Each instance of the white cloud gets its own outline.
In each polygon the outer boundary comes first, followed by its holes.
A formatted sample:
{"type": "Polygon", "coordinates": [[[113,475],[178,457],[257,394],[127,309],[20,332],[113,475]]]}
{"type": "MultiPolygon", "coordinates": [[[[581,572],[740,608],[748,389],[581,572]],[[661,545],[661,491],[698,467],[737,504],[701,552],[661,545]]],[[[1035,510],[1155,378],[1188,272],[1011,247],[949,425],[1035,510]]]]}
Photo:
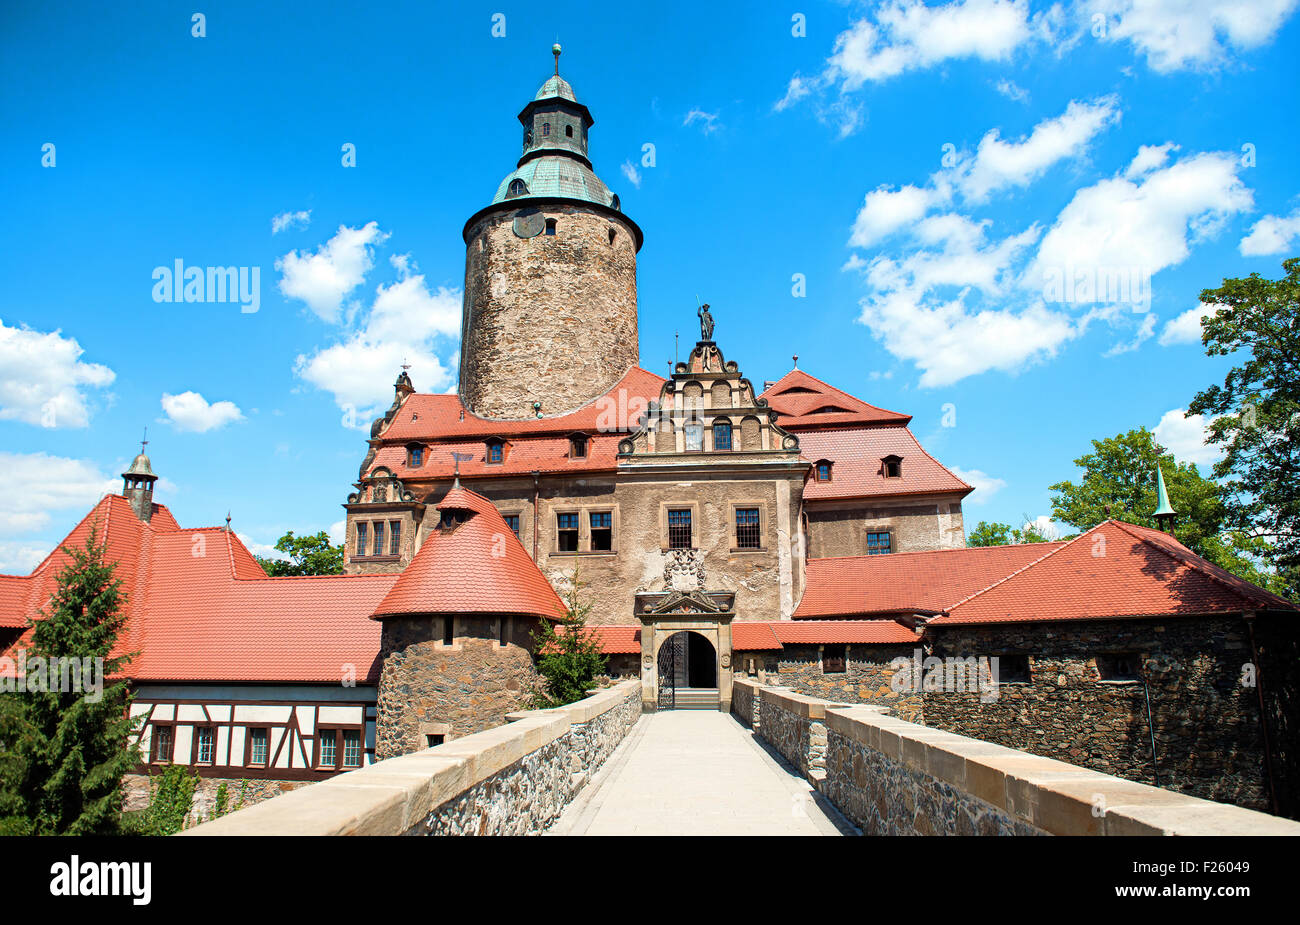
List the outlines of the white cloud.
{"type": "Polygon", "coordinates": [[[1200,343],[1202,334],[1201,318],[1214,314],[1217,307],[1201,303],[1179,315],[1166,323],[1157,342],[1163,346],[1182,344],[1200,343]]]}
{"type": "Polygon", "coordinates": [[[285,230],[297,227],[306,228],[310,222],[311,210],[292,212],[283,212],[273,217],[271,223],[273,235],[285,230]]]}
{"type": "Polygon", "coordinates": [[[1222,454],[1219,448],[1205,443],[1207,420],[1203,415],[1197,414],[1185,416],[1185,409],[1177,408],[1165,413],[1158,424],[1152,430],[1158,443],[1165,447],[1178,461],[1195,463],[1204,470],[1218,461],[1222,454]]]}
{"type": "Polygon", "coordinates": [[[1103,355],[1108,358],[1137,350],[1142,344],[1153,336],[1158,319],[1152,311],[1141,315],[1142,319],[1139,323],[1138,328],[1131,340],[1119,342],[1106,351],[1103,355]]]}
{"type": "Polygon", "coordinates": [[[302,300],[319,318],[332,323],[338,321],[343,299],[363,282],[366,275],[373,267],[373,248],[387,240],[388,234],[380,231],[376,222],[372,221],[359,229],[341,225],[335,235],[314,253],[292,251],[276,261],[275,268],[283,274],[278,287],[286,297],[302,300]]]}
{"type": "Polygon", "coordinates": [[[75,339],[64,337],[59,329],[45,334],[24,326],[8,327],[0,319],[0,420],[14,420],[49,428],[78,428],[87,426],[90,414],[86,389],[105,388],[115,380],[115,373],[105,365],[81,362],[83,349],[75,339]]]}
{"type": "Polygon", "coordinates": [[[1295,240],[1300,237],[1300,208],[1285,217],[1267,215],[1255,222],[1250,232],[1239,244],[1239,251],[1244,256],[1262,256],[1282,253],[1291,249],[1295,240]]]}
{"type": "Polygon", "coordinates": [[[1031,521],[1027,521],[1020,526],[1022,530],[1027,527],[1032,527],[1041,535],[1045,537],[1049,540],[1056,540],[1062,535],[1062,531],[1057,523],[1051,519],[1050,515],[1040,515],[1031,521]]]}
{"type": "Polygon", "coordinates": [[[0,542],[0,574],[9,574],[26,575],[48,555],[51,550],[40,544],[21,542],[0,542]]]}
{"type": "Polygon", "coordinates": [[[1124,176],[1131,180],[1143,175],[1156,168],[1162,167],[1167,163],[1170,152],[1179,150],[1179,146],[1171,142],[1161,145],[1143,145],[1126,170],[1124,176]]]}
{"type": "Polygon", "coordinates": [[[868,82],[882,82],[910,70],[932,67],[950,59],[975,58],[986,61],[1006,60],[1016,48],[1034,39],[1027,0],[961,0],[929,7],[918,0],[895,0],[877,7],[874,21],[863,18],[837,37],[828,64],[828,78],[838,80],[843,91],[853,91],[868,82]]]}
{"type": "Polygon", "coordinates": [[[621,170],[626,179],[637,189],[641,188],[642,178],[641,174],[631,160],[626,160],[621,166],[621,170]]]}
{"type": "Polygon", "coordinates": [[[344,543],[346,531],[346,519],[341,519],[331,524],[328,530],[329,537],[332,544],[338,546],[344,543]]]}
{"type": "Polygon", "coordinates": [[[267,559],[282,560],[288,560],[288,555],[275,548],[274,544],[267,544],[256,542],[247,534],[236,532],[236,536],[249,550],[255,557],[267,559]]]}
{"type": "Polygon", "coordinates": [[[796,74],[789,82],[785,96],[774,104],[773,109],[781,112],[812,92],[809,81],[796,74]]]}
{"type": "Polygon", "coordinates": [[[895,232],[905,228],[922,218],[935,202],[937,197],[933,190],[907,185],[895,191],[883,184],[867,194],[855,220],[849,243],[850,247],[868,247],[895,232]]]}
{"type": "Polygon", "coordinates": [[[1063,115],[1037,123],[1029,136],[1014,142],[1003,141],[997,129],[991,130],[981,140],[974,158],[958,165],[955,172],[955,182],[965,198],[973,202],[982,202],[992,193],[1011,186],[1026,186],[1060,160],[1081,155],[1091,140],[1101,131],[1119,120],[1120,114],[1117,98],[1107,97],[1090,102],[1071,101],[1063,115]]]}
{"type": "Polygon", "coordinates": [[[963,504],[981,505],[986,503],[999,491],[1006,486],[1005,480],[987,474],[980,470],[975,469],[967,470],[949,466],[948,468],[960,479],[974,487],[974,491],[964,499],[963,504]]]}
{"type": "MultiPolygon", "coordinates": [[[[23,489],[0,493],[0,536],[14,536],[41,530],[50,524],[52,512],[75,509],[85,513],[105,494],[120,491],[121,481],[103,473],[91,461],[50,455],[42,452],[25,454],[0,451],[0,471],[4,472],[11,485],[21,485],[23,489]]],[[[41,556],[51,551],[45,548],[41,556]]]]}
{"type": "Polygon", "coordinates": [[[168,421],[179,430],[183,431],[203,433],[244,418],[240,409],[232,402],[224,400],[210,403],[199,393],[192,391],[187,391],[179,394],[164,393],[160,401],[168,421]]]}
{"type": "Polygon", "coordinates": [[[1195,155],[1146,174],[1140,183],[1115,176],[1079,190],[1050,227],[1024,279],[1027,286],[1037,288],[1064,269],[1067,276],[1081,268],[1094,272],[1118,268],[1139,268],[1147,277],[1188,258],[1191,243],[1214,236],[1228,215],[1248,210],[1253,204],[1252,192],[1237,177],[1238,161],[1231,153],[1214,152],[1195,155]]]}
{"type": "Polygon", "coordinates": [[[706,134],[709,134],[721,127],[717,121],[719,113],[710,113],[697,109],[692,109],[686,116],[683,122],[683,126],[689,126],[696,123],[700,123],[702,131],[706,134]]]}
{"type": "Polygon", "coordinates": [[[1152,69],[1162,73],[1191,68],[1214,69],[1232,58],[1229,48],[1241,51],[1258,47],[1270,41],[1296,7],[1297,0],[1120,0],[1086,0],[1082,10],[1088,17],[1102,12],[1107,18],[1108,27],[1102,39],[1111,42],[1127,41],[1144,56],[1152,69]]]}
{"type": "Polygon", "coordinates": [[[995,88],[1000,94],[1015,102],[1027,102],[1030,95],[1028,91],[1022,88],[1013,81],[1004,78],[997,81],[995,88]]]}

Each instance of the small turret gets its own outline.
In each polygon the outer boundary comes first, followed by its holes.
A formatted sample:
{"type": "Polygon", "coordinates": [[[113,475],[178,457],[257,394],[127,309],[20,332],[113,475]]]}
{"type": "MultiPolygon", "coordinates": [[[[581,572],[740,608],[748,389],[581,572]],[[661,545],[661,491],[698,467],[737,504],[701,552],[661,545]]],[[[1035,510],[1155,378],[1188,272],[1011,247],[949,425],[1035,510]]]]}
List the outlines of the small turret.
{"type": "Polygon", "coordinates": [[[150,459],[143,451],[148,442],[145,438],[141,446],[141,452],[136,456],[128,470],[122,474],[124,480],[123,494],[140,520],[146,523],[151,521],[153,510],[152,494],[158,476],[152,471],[150,459]]]}
{"type": "Polygon", "coordinates": [[[1177,513],[1171,506],[1161,468],[1157,464],[1157,489],[1158,495],[1157,499],[1158,505],[1154,515],[1159,529],[1173,536],[1173,528],[1177,513]]]}

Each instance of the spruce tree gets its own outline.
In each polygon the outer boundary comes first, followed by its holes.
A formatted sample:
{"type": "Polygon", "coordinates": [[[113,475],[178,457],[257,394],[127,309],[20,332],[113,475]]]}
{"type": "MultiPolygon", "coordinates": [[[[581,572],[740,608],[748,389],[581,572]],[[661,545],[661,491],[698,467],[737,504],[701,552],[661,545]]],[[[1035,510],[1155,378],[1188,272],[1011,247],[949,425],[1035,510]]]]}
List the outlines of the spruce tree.
{"type": "Polygon", "coordinates": [[[131,698],[125,680],[108,681],[122,670],[130,656],[109,657],[124,622],[124,595],[113,564],[105,561],[106,550],[92,527],[84,548],[63,548],[71,561],[57,574],[57,589],[38,619],[29,623],[33,633],[26,654],[29,685],[46,689],[0,693],[0,834],[91,835],[119,833],[123,797],[120,780],[139,760],[130,740],[136,723],[127,713],[131,698]],[[103,690],[99,696],[85,690],[60,690],[56,673],[39,685],[33,659],[102,659],[103,690]]]}
{"type": "Polygon", "coordinates": [[[605,670],[607,659],[600,647],[587,630],[587,619],[592,609],[591,603],[583,600],[581,591],[587,586],[580,581],[576,567],[565,597],[566,615],[555,625],[544,619],[534,638],[537,654],[537,670],[544,680],[545,690],[536,697],[538,707],[556,707],[575,702],[587,696],[594,684],[596,676],[605,670]]]}

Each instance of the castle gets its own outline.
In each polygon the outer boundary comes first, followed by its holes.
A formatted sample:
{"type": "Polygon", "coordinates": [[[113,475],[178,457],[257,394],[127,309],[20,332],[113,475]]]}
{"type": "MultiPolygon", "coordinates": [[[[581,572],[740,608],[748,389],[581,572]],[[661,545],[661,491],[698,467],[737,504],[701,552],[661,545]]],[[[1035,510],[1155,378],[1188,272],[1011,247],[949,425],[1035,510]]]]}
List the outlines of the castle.
{"type": "MultiPolygon", "coordinates": [[[[403,370],[390,409],[373,424],[357,481],[346,497],[345,575],[270,579],[229,528],[183,529],[152,494],[157,475],[142,453],[124,475],[123,492],[103,499],[64,541],[75,546],[95,527],[126,586],[128,619],[120,650],[142,653],[131,663],[143,774],[173,761],[195,766],[207,781],[254,780],[255,798],[497,725],[537,689],[535,632],[542,622],[562,619],[571,593],[591,605],[590,632],[610,658],[610,674],[641,678],[644,709],[729,708],[736,673],[841,702],[886,703],[904,718],[1203,796],[1293,814],[1295,731],[1282,706],[1296,692],[1296,608],[1194,555],[1167,531],[1108,521],[1067,542],[966,549],[961,501],[973,489],[920,447],[905,415],[870,405],[796,368],[758,388],[723,350],[727,320],[699,306],[700,339],[666,379],[639,367],[636,262],[644,234],[593,170],[588,140],[594,119],[557,68],[519,114],[523,152],[490,201],[465,222],[466,268],[459,393],[421,394],[403,370]],[[998,663],[994,690],[931,682],[930,666],[998,663]]],[[[0,576],[0,651],[19,652],[66,556],[57,549],[28,576],[0,576]]]]}

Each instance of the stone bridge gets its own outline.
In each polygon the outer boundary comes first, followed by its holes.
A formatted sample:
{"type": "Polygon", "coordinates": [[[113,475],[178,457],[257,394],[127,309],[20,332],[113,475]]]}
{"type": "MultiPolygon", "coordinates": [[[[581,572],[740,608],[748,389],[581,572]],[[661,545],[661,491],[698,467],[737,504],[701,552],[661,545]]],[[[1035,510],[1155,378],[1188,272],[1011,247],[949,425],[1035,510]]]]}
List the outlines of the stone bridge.
{"type": "Polygon", "coordinates": [[[189,830],[184,835],[397,835],[634,834],[837,835],[850,834],[1097,835],[1300,834],[1300,823],[1225,804],[1214,803],[891,717],[886,708],[840,705],[739,678],[734,684],[732,712],[680,711],[642,715],[640,680],[623,682],[564,708],[511,714],[502,726],[307,786],[189,830]]]}

